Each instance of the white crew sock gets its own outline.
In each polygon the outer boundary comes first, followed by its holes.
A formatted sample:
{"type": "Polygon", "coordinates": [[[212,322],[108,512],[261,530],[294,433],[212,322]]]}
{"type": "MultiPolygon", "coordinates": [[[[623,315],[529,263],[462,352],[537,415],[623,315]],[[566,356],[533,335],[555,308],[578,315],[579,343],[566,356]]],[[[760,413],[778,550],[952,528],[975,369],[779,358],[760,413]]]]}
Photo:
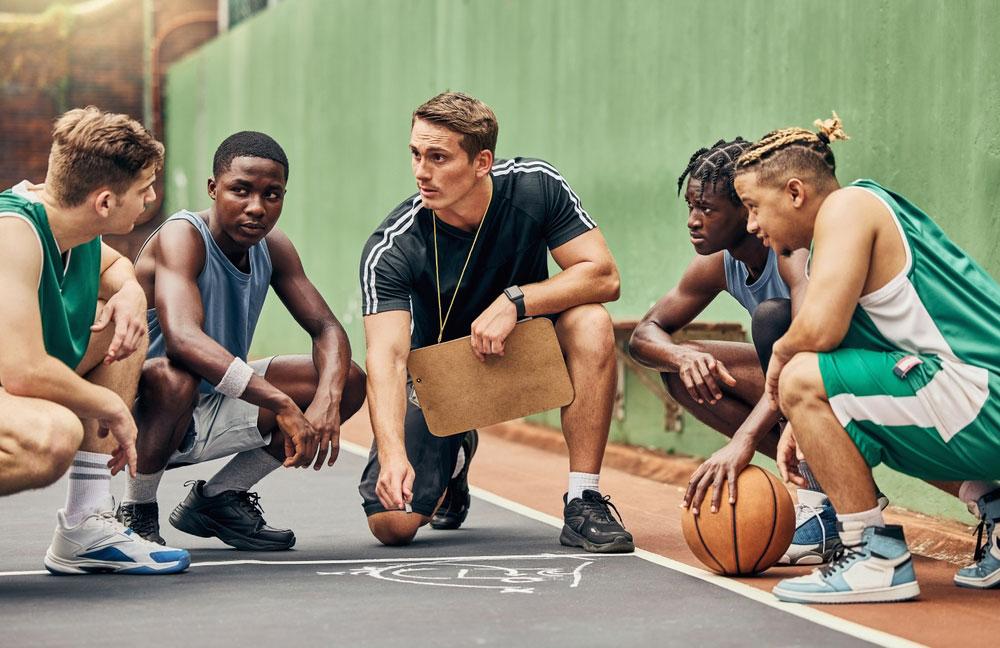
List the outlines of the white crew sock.
{"type": "Polygon", "coordinates": [[[156,502],[158,486],[164,473],[163,469],[151,474],[137,473],[135,479],[128,475],[126,489],[123,500],[124,504],[156,502]]]}
{"type": "Polygon", "coordinates": [[[978,500],[987,494],[999,488],[1000,488],[1000,483],[993,481],[963,481],[959,490],[959,498],[968,508],[971,514],[978,518],[982,515],[978,508],[978,500]]]}
{"type": "Polygon", "coordinates": [[[599,474],[584,473],[578,472],[570,472],[569,475],[568,485],[567,502],[577,498],[581,498],[584,490],[591,490],[599,492],[599,474]]]}
{"type": "Polygon", "coordinates": [[[68,527],[76,526],[94,512],[107,510],[111,501],[110,486],[111,474],[107,464],[112,460],[112,456],[108,454],[78,451],[68,472],[69,484],[64,513],[68,527]]]}
{"type": "Polygon", "coordinates": [[[464,448],[460,446],[456,461],[456,466],[450,479],[456,478],[464,467],[466,462],[466,456],[464,448]]]}
{"type": "Polygon", "coordinates": [[[885,527],[882,509],[877,505],[873,509],[856,513],[846,514],[837,514],[839,533],[842,543],[848,547],[860,545],[863,529],[870,527],[885,527]]]}
{"type": "Polygon", "coordinates": [[[230,490],[244,492],[263,478],[282,465],[282,462],[267,453],[264,448],[257,448],[236,454],[215,476],[209,480],[203,488],[204,496],[213,497],[230,490]]]}

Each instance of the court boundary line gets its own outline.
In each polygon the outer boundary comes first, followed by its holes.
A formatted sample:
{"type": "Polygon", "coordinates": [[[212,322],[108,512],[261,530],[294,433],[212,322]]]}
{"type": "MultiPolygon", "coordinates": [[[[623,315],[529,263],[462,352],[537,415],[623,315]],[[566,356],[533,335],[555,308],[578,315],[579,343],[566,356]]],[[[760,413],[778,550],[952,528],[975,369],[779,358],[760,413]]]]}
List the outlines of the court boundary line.
{"type": "MultiPolygon", "coordinates": [[[[782,602],[769,593],[745,584],[649,551],[637,548],[632,555],[647,561],[709,583],[755,601],[838,632],[875,644],[892,648],[927,648],[925,645],[821,611],[807,605],[782,602]]],[[[562,528],[563,521],[553,516],[541,512],[481,488],[470,485],[470,492],[473,496],[500,507],[556,528],[562,528]]]]}
{"type": "MultiPolygon", "coordinates": [[[[852,637],[890,648],[927,648],[925,645],[833,615],[805,604],[789,603],[780,601],[770,593],[751,586],[649,551],[637,548],[632,555],[647,561],[711,584],[757,602],[852,637]]],[[[475,497],[520,515],[559,529],[563,527],[563,520],[470,484],[470,493],[475,497]]],[[[341,440],[341,448],[353,454],[368,458],[368,449],[352,442],[341,440]]]]}

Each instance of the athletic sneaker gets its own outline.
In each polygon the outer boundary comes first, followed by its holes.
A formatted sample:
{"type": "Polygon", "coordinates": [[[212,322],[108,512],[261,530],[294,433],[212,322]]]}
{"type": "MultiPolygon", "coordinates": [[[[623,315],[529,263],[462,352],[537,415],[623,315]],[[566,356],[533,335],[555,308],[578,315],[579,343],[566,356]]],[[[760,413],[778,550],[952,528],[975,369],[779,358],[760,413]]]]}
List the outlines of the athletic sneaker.
{"type": "MultiPolygon", "coordinates": [[[[809,565],[817,565],[830,562],[833,556],[841,547],[841,543],[837,528],[836,512],[826,495],[821,491],[798,489],[797,493],[796,518],[796,528],[789,548],[776,564],[782,566],[809,565]]],[[[878,505],[883,510],[888,504],[888,498],[878,491],[878,505]]]]}
{"type": "Polygon", "coordinates": [[[458,529],[467,517],[471,499],[469,493],[468,476],[469,466],[478,446],[478,430],[471,430],[465,434],[461,445],[465,458],[464,465],[457,475],[450,480],[443,501],[432,518],[431,523],[432,528],[440,530],[451,530],[458,529]]]}
{"type": "Polygon", "coordinates": [[[841,548],[841,543],[837,528],[837,523],[835,510],[823,492],[799,488],[797,496],[796,515],[796,528],[789,548],[776,564],[785,566],[804,565],[816,565],[829,562],[835,552],[841,548]]]}
{"type": "Polygon", "coordinates": [[[145,503],[124,503],[119,506],[115,518],[125,526],[130,528],[141,537],[148,541],[162,545],[166,544],[159,532],[158,505],[156,501],[145,503]]]}
{"type": "Polygon", "coordinates": [[[565,546],[580,547],[589,552],[600,553],[626,553],[634,551],[634,544],[632,535],[624,529],[620,515],[608,496],[602,496],[599,492],[592,490],[583,490],[582,497],[566,502],[568,494],[564,494],[564,524],[560,536],[560,543],[565,546]],[[611,509],[618,515],[617,520],[611,513],[611,509]]]}
{"type": "Polygon", "coordinates": [[[200,537],[217,537],[223,542],[239,550],[258,551],[273,551],[290,549],[295,543],[295,535],[291,530],[270,528],[263,519],[258,494],[233,490],[225,491],[213,497],[206,496],[203,492],[205,480],[185,482],[192,487],[190,493],[173,511],[169,517],[170,524],[181,531],[200,537]]]}
{"type": "Polygon", "coordinates": [[[111,506],[107,511],[96,511],[75,526],[68,527],[64,510],[59,510],[53,540],[47,551],[44,561],[45,568],[55,574],[118,573],[123,574],[170,574],[184,571],[190,564],[190,554],[185,550],[162,546],[144,539],[116,519],[111,506]]]}
{"type": "Polygon", "coordinates": [[[882,527],[867,527],[862,530],[860,545],[844,546],[829,564],[801,577],[781,580],[772,591],[779,600],[803,603],[848,603],[901,601],[919,596],[919,588],[902,528],[899,524],[882,527]]]}
{"type": "Polygon", "coordinates": [[[982,519],[977,528],[977,544],[973,560],[973,564],[958,571],[954,578],[955,584],[961,587],[987,589],[1000,586],[1000,516],[1000,488],[979,499],[977,505],[982,519]]]}

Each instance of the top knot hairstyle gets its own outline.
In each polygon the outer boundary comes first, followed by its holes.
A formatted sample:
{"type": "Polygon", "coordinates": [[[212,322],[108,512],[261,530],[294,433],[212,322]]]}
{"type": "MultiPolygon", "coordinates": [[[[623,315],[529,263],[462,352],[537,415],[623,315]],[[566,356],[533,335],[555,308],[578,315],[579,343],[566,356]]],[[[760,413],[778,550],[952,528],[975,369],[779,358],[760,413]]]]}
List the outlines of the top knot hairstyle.
{"type": "Polygon", "coordinates": [[[141,171],[151,166],[158,171],[163,165],[164,147],[141,124],[126,115],[103,112],[93,106],[68,111],[56,120],[52,134],[53,142],[49,158],[49,169],[46,179],[47,188],[60,204],[67,207],[75,207],[83,203],[91,192],[102,187],[109,187],[115,194],[123,195],[138,178],[141,171]]]}
{"type": "Polygon", "coordinates": [[[794,127],[771,131],[741,155],[736,164],[737,173],[753,171],[758,174],[758,181],[768,184],[784,183],[790,174],[809,174],[814,181],[836,177],[836,161],[830,146],[832,142],[850,139],[843,129],[843,123],[834,111],[831,119],[815,121],[816,131],[794,127]]]}
{"type": "Polygon", "coordinates": [[[711,185],[713,191],[717,191],[721,182],[723,191],[733,204],[738,206],[742,204],[733,186],[736,169],[736,163],[742,154],[753,145],[741,137],[737,137],[731,141],[719,140],[709,148],[701,148],[692,155],[687,166],[678,179],[678,195],[683,189],[685,179],[689,177],[698,180],[701,184],[699,197],[703,196],[707,185],[711,185]]]}
{"type": "Polygon", "coordinates": [[[281,146],[272,138],[264,133],[253,131],[241,131],[229,136],[220,144],[215,153],[213,161],[213,175],[217,178],[222,173],[228,170],[236,157],[257,157],[271,160],[281,165],[284,169],[286,182],[289,176],[289,164],[285,153],[281,146]]]}

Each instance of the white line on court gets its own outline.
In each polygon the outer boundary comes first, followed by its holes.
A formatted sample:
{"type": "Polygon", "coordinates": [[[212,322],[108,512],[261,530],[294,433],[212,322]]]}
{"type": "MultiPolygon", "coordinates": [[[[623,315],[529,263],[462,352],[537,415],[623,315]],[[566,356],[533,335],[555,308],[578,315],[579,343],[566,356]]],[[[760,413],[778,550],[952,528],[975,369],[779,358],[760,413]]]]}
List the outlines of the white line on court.
{"type": "MultiPolygon", "coordinates": [[[[632,555],[639,558],[712,584],[757,602],[853,637],[879,645],[894,648],[925,648],[924,645],[838,617],[806,605],[782,602],[769,593],[729,578],[641,549],[636,549],[634,554],[617,554],[624,557],[632,555]]],[[[564,526],[562,520],[480,488],[470,486],[470,491],[473,496],[513,512],[556,528],[564,526]]],[[[353,454],[367,457],[368,449],[342,439],[341,448],[353,454]]]]}

